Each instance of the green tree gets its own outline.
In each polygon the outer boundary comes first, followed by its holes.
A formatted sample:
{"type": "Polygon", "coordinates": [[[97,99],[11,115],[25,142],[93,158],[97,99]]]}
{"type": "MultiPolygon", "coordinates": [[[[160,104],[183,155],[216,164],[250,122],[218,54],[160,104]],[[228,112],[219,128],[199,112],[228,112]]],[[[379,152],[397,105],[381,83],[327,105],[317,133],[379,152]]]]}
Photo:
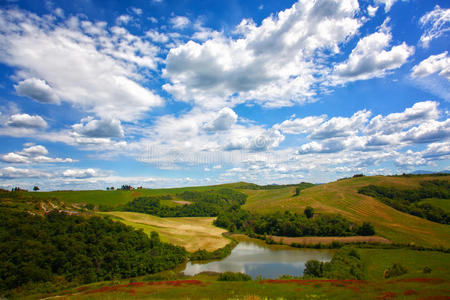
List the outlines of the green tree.
{"type": "Polygon", "coordinates": [[[314,213],[314,209],[312,207],[308,206],[307,206],[304,211],[305,216],[309,219],[313,217],[314,213]]]}

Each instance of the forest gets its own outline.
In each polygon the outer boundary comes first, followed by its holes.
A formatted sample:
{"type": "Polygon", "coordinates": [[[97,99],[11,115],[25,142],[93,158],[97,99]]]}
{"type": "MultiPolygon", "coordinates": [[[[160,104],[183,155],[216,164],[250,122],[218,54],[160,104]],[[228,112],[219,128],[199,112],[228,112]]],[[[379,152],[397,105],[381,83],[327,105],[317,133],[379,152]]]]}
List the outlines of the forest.
{"type": "Polygon", "coordinates": [[[58,281],[82,283],[133,277],[173,268],[187,259],[187,254],[184,248],[161,242],[157,233],[153,232],[150,237],[143,233],[121,223],[102,217],[91,217],[69,216],[64,213],[52,212],[44,216],[34,215],[28,212],[2,208],[0,212],[0,290],[7,290],[31,283],[58,281]]]}
{"type": "Polygon", "coordinates": [[[433,180],[429,181],[422,181],[420,184],[420,188],[407,190],[393,187],[385,187],[370,185],[360,188],[359,193],[373,197],[394,208],[400,211],[435,222],[443,224],[450,224],[450,215],[440,208],[427,203],[420,203],[421,200],[431,198],[450,199],[450,184],[448,181],[440,180],[433,180]]]}
{"type": "Polygon", "coordinates": [[[261,235],[272,235],[293,237],[310,236],[347,236],[362,235],[367,236],[376,234],[372,224],[364,222],[361,226],[351,222],[340,215],[336,214],[322,215],[318,214],[313,217],[314,213],[312,208],[307,207],[303,215],[286,211],[284,213],[276,212],[262,215],[252,214],[235,206],[227,210],[222,212],[214,222],[216,226],[227,229],[232,232],[245,232],[250,234],[255,233],[261,235]]]}
{"type": "Polygon", "coordinates": [[[223,189],[203,192],[191,191],[186,191],[176,195],[183,200],[192,202],[192,204],[180,206],[171,207],[161,204],[161,200],[168,199],[166,198],[172,196],[161,196],[139,197],[123,206],[123,211],[138,212],[145,213],[162,217],[212,217],[216,216],[224,209],[226,209],[234,205],[240,205],[244,204],[247,196],[245,194],[229,189],[225,188],[223,189]]]}

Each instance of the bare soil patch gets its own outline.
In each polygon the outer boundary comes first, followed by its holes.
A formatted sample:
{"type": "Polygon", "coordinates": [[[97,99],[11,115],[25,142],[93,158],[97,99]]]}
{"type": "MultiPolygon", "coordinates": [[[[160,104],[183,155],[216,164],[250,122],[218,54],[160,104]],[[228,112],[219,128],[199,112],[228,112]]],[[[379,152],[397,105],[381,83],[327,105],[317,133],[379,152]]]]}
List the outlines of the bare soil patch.
{"type": "Polygon", "coordinates": [[[273,240],[277,242],[281,241],[285,244],[290,244],[295,243],[312,245],[310,244],[331,244],[332,242],[349,243],[365,242],[370,243],[374,243],[391,244],[392,242],[385,238],[378,236],[361,236],[339,237],[292,237],[272,236],[273,240]]]}

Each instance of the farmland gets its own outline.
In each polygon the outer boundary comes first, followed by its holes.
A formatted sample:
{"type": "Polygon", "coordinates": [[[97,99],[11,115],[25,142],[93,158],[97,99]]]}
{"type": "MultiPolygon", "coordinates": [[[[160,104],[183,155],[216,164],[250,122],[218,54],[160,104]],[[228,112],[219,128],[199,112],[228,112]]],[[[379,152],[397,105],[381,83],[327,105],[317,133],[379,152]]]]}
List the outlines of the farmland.
{"type": "MultiPolygon", "coordinates": [[[[346,179],[312,187],[301,191],[299,195],[295,196],[295,188],[286,188],[275,190],[243,190],[249,196],[243,208],[258,213],[266,213],[278,210],[302,213],[306,206],[312,206],[316,212],[326,214],[340,214],[344,217],[357,222],[369,221],[375,226],[377,234],[394,242],[401,243],[413,243],[425,246],[439,246],[450,247],[450,231],[449,226],[436,223],[401,212],[390,207],[371,197],[359,194],[358,189],[369,184],[385,186],[394,186],[405,189],[418,187],[421,181],[437,179],[430,176],[398,177],[378,176],[346,179]]],[[[450,176],[439,178],[448,180],[450,176]]],[[[439,199],[433,201],[447,201],[439,199]]]]}
{"type": "Polygon", "coordinates": [[[226,231],[212,225],[214,218],[191,217],[179,218],[161,218],[141,213],[123,212],[106,212],[101,214],[110,216],[120,221],[137,229],[141,229],[150,236],[150,231],[155,231],[159,233],[162,241],[168,242],[172,244],[185,247],[187,251],[195,251],[200,249],[204,249],[208,251],[213,251],[224,246],[231,241],[221,235],[226,231]]]}

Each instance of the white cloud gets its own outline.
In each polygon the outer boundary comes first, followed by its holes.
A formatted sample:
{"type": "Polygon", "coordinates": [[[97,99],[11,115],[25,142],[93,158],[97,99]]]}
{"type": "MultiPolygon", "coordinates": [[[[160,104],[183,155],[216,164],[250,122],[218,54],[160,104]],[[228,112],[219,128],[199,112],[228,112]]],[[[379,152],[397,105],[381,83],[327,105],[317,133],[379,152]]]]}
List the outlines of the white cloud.
{"type": "Polygon", "coordinates": [[[210,123],[206,124],[205,129],[209,130],[210,131],[218,131],[227,130],[231,128],[237,121],[238,116],[237,115],[232,109],[228,108],[223,108],[217,115],[217,117],[210,123]]]}
{"type": "Polygon", "coordinates": [[[1,169],[0,170],[0,178],[4,179],[25,178],[36,178],[49,177],[52,175],[51,174],[37,170],[31,169],[27,169],[11,167],[6,167],[1,169]]]}
{"type": "Polygon", "coordinates": [[[340,117],[334,117],[327,121],[323,123],[319,126],[313,130],[309,138],[314,139],[325,139],[337,137],[344,137],[356,134],[363,126],[367,121],[371,114],[370,111],[363,110],[355,113],[352,117],[348,118],[340,117]]]}
{"type": "Polygon", "coordinates": [[[87,169],[68,169],[64,171],[63,171],[62,175],[65,177],[80,178],[86,178],[95,177],[99,175],[97,171],[95,169],[89,168],[87,169]]]}
{"type": "Polygon", "coordinates": [[[169,38],[165,33],[161,33],[155,30],[150,30],[146,32],[146,35],[151,38],[153,42],[160,43],[167,43],[169,40],[169,38]]]}
{"type": "Polygon", "coordinates": [[[442,141],[450,138],[450,119],[441,122],[432,120],[425,123],[423,123],[416,127],[409,129],[404,135],[403,140],[406,141],[416,143],[429,143],[442,141]]]}
{"type": "Polygon", "coordinates": [[[59,103],[60,99],[53,90],[44,80],[40,80],[36,78],[29,78],[20,82],[14,86],[16,91],[19,96],[25,96],[33,99],[39,102],[46,103],[59,103]]]}
{"type": "Polygon", "coordinates": [[[26,147],[19,153],[27,156],[37,156],[44,155],[48,154],[48,151],[44,146],[40,145],[32,145],[34,146],[26,147]]]}
{"type": "Polygon", "coordinates": [[[42,117],[38,115],[19,114],[15,114],[11,116],[10,116],[8,121],[7,121],[6,125],[14,127],[27,128],[45,128],[47,127],[47,123],[42,117]]]}
{"type": "Polygon", "coordinates": [[[333,84],[342,84],[349,82],[360,80],[365,80],[376,77],[381,77],[385,75],[387,71],[400,68],[414,52],[414,47],[409,46],[404,43],[394,46],[388,51],[392,37],[390,31],[383,26],[381,30],[365,37],[360,40],[349,56],[348,60],[335,66],[332,80],[333,84]]]}
{"type": "Polygon", "coordinates": [[[124,132],[120,121],[116,119],[105,119],[97,120],[88,118],[82,120],[82,123],[73,125],[72,127],[75,132],[76,133],[82,136],[93,138],[120,138],[124,136],[124,132]]]}
{"type": "Polygon", "coordinates": [[[19,10],[1,10],[0,15],[0,61],[17,69],[17,78],[23,79],[16,87],[18,91],[39,101],[53,102],[57,99],[71,103],[75,106],[94,113],[100,117],[110,117],[127,121],[135,121],[140,118],[153,107],[163,104],[163,99],[139,83],[144,78],[138,73],[138,69],[156,70],[157,66],[159,49],[145,40],[130,33],[125,29],[117,26],[108,28],[105,22],[94,23],[74,17],[58,22],[48,18],[19,10]]]}
{"type": "Polygon", "coordinates": [[[385,7],[385,12],[389,12],[391,8],[398,0],[375,0],[375,3],[378,4],[383,4],[385,7]]]}
{"type": "Polygon", "coordinates": [[[170,17],[170,21],[173,27],[177,29],[183,29],[189,25],[190,24],[190,20],[186,17],[182,16],[176,16],[171,18],[170,17]]]}
{"type": "Polygon", "coordinates": [[[450,80],[450,58],[448,55],[448,51],[444,51],[446,52],[436,55],[432,55],[427,58],[419,63],[419,65],[414,66],[412,70],[412,77],[423,77],[428,76],[432,74],[437,73],[441,76],[449,80],[450,80]]]}
{"type": "Polygon", "coordinates": [[[369,16],[373,17],[375,16],[377,11],[379,7],[377,6],[374,7],[370,5],[368,5],[367,9],[369,16]]]}
{"type": "Polygon", "coordinates": [[[274,125],[274,128],[280,130],[284,133],[291,134],[300,134],[310,132],[314,129],[318,127],[326,118],[326,116],[307,116],[309,117],[286,120],[279,124],[274,125]]]}
{"type": "Polygon", "coordinates": [[[33,163],[71,163],[77,161],[70,158],[53,158],[46,156],[48,154],[48,150],[44,146],[40,145],[33,145],[25,148],[21,151],[11,152],[7,154],[0,156],[0,160],[7,163],[24,163],[28,164],[33,163]]]}
{"type": "Polygon", "coordinates": [[[1,156],[1,160],[4,162],[11,163],[29,163],[29,158],[26,156],[12,152],[1,156]]]}
{"type": "Polygon", "coordinates": [[[339,44],[346,41],[356,34],[361,24],[355,15],[359,9],[357,0],[345,0],[341,1],[326,0],[322,1],[299,1],[289,8],[263,20],[259,27],[251,20],[243,20],[235,30],[239,37],[234,39],[219,34],[203,43],[191,41],[171,49],[166,59],[166,67],[162,73],[170,82],[163,86],[165,90],[173,94],[178,100],[195,102],[205,107],[219,109],[227,106],[227,102],[236,103],[252,100],[267,106],[286,106],[307,101],[314,93],[314,85],[324,74],[324,70],[314,63],[315,54],[330,50],[334,53],[339,52],[339,44]]]}
{"type": "Polygon", "coordinates": [[[116,24],[120,25],[121,24],[128,24],[133,18],[129,15],[120,15],[120,16],[116,18],[116,24]]]}
{"type": "Polygon", "coordinates": [[[423,47],[428,47],[430,42],[434,39],[438,38],[443,35],[450,30],[450,9],[443,9],[436,5],[433,11],[429,12],[420,18],[420,22],[421,26],[426,29],[425,30],[420,39],[420,41],[423,47]]]}
{"type": "Polygon", "coordinates": [[[405,109],[404,112],[398,113],[392,113],[384,117],[378,115],[372,118],[363,131],[367,134],[376,134],[389,135],[410,127],[414,125],[418,125],[428,121],[439,119],[438,103],[434,101],[425,101],[423,102],[417,102],[410,108],[405,109]]]}
{"type": "Polygon", "coordinates": [[[137,15],[142,15],[143,11],[141,8],[132,7],[131,9],[133,12],[134,13],[137,15]]]}

